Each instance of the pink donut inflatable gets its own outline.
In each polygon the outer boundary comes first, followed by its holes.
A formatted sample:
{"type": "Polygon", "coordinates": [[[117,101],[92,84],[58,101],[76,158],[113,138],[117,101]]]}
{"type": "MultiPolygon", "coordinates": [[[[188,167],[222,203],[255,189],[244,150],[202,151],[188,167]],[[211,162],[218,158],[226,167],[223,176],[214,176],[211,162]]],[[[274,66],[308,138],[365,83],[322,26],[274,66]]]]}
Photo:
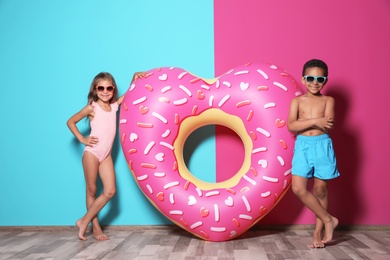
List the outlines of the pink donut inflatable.
{"type": "Polygon", "coordinates": [[[291,164],[294,142],[294,138],[287,129],[286,124],[290,101],[294,97],[302,94],[294,79],[284,70],[272,64],[247,64],[230,70],[217,78],[209,80],[200,78],[180,68],[166,67],[150,70],[146,79],[138,80],[131,84],[125,96],[120,112],[120,132],[122,148],[130,169],[137,183],[144,194],[158,210],[174,223],[198,237],[210,241],[225,241],[235,238],[250,228],[269,212],[280,200],[289,188],[291,181],[291,164]],[[211,183],[200,180],[191,174],[184,163],[183,148],[187,137],[195,130],[206,125],[221,125],[232,129],[242,140],[245,154],[242,166],[234,176],[222,182],[211,183]]]}

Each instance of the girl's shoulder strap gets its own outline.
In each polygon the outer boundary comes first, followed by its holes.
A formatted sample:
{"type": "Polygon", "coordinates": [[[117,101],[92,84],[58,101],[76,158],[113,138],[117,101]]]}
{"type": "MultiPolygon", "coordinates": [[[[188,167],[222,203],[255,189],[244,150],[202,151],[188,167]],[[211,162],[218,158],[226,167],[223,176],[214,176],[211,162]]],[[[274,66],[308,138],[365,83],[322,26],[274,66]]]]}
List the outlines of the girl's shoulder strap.
{"type": "Polygon", "coordinates": [[[92,101],[91,106],[92,106],[94,111],[96,111],[97,108],[100,107],[98,103],[94,101],[92,101]]]}

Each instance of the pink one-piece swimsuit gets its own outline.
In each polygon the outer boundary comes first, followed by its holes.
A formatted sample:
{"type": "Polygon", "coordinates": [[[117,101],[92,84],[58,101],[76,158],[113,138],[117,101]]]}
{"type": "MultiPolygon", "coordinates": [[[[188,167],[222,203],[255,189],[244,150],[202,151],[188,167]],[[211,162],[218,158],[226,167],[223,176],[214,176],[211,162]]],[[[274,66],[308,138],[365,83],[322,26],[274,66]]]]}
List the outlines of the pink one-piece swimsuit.
{"type": "Polygon", "coordinates": [[[84,152],[86,151],[90,152],[96,156],[100,163],[110,155],[112,147],[116,132],[116,113],[118,109],[118,105],[117,102],[110,104],[111,108],[111,111],[106,111],[101,108],[99,104],[93,101],[92,105],[94,108],[95,117],[90,122],[91,131],[90,136],[94,136],[98,138],[98,143],[94,146],[85,146],[84,152]]]}

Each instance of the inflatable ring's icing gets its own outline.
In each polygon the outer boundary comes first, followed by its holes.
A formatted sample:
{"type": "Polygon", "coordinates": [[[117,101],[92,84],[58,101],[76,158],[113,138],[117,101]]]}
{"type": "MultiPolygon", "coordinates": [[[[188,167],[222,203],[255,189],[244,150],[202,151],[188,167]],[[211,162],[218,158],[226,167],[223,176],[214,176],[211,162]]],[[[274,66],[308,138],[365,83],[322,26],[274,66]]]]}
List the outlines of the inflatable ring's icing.
{"type": "Polygon", "coordinates": [[[294,138],[287,130],[286,121],[291,99],[301,94],[300,90],[293,78],[284,70],[274,65],[266,64],[247,64],[233,69],[212,80],[207,80],[197,77],[182,69],[165,67],[148,71],[148,77],[134,82],[129,88],[125,96],[120,112],[120,133],[122,148],[130,169],[141,190],[157,209],[174,223],[202,239],[213,241],[225,241],[236,237],[246,231],[268,213],[278,202],[289,188],[291,181],[291,162],[294,138]],[[188,171],[183,158],[183,146],[188,136],[198,128],[205,125],[221,125],[231,128],[241,139],[244,145],[245,157],[241,168],[233,177],[223,182],[210,183],[199,180],[188,171]]]}

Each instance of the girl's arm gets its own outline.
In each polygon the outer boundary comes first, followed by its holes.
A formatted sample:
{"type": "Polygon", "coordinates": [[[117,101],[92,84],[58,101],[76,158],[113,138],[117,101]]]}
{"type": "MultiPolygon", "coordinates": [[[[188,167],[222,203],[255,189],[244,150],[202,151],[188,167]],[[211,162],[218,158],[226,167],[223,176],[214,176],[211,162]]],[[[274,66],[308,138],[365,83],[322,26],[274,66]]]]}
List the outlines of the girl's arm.
{"type": "Polygon", "coordinates": [[[117,101],[118,106],[121,105],[122,102],[124,97],[124,94],[118,98],[117,101]]]}
{"type": "MultiPolygon", "coordinates": [[[[140,79],[146,78],[146,72],[135,72],[130,83],[131,85],[135,80],[140,79]]],[[[121,105],[122,102],[124,97],[124,94],[118,98],[117,101],[118,105],[121,105]]]]}
{"type": "Polygon", "coordinates": [[[92,146],[96,144],[98,141],[97,137],[94,137],[90,136],[86,138],[81,134],[76,125],[79,121],[87,116],[89,116],[93,114],[94,110],[92,105],[87,105],[82,109],[78,112],[68,119],[67,124],[68,127],[73,134],[78,140],[80,142],[86,145],[92,146]]]}
{"type": "Polygon", "coordinates": [[[136,80],[140,78],[142,78],[140,79],[146,78],[147,73],[145,72],[135,72],[131,81],[132,84],[135,80],[136,80]]]}

